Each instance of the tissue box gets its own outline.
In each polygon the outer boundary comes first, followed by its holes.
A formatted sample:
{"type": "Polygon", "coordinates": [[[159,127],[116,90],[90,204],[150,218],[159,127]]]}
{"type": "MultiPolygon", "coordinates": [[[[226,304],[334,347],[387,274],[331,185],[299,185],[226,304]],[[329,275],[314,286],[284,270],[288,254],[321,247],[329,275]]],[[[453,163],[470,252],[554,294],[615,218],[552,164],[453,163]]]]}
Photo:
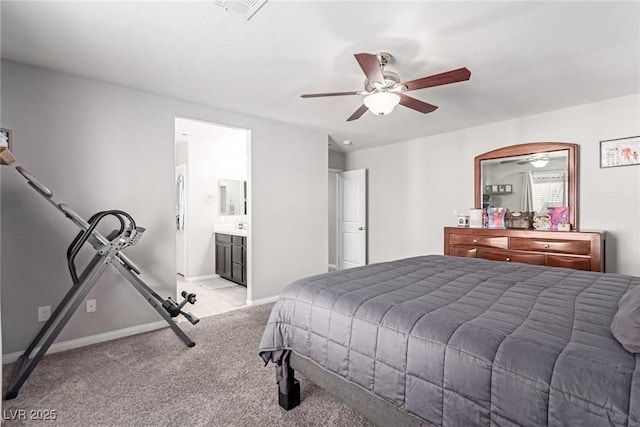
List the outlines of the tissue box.
{"type": "Polygon", "coordinates": [[[457,220],[457,227],[469,227],[469,216],[463,215],[458,215],[457,220]]]}

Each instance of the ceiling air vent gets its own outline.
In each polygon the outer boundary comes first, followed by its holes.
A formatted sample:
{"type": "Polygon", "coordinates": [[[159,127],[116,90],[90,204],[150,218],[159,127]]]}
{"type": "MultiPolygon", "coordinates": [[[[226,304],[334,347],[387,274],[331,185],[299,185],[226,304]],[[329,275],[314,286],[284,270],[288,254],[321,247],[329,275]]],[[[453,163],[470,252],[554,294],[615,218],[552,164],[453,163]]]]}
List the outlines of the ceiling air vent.
{"type": "Polygon", "coordinates": [[[267,0],[214,0],[215,4],[222,7],[226,10],[237,13],[245,17],[245,19],[249,20],[267,0]]]}

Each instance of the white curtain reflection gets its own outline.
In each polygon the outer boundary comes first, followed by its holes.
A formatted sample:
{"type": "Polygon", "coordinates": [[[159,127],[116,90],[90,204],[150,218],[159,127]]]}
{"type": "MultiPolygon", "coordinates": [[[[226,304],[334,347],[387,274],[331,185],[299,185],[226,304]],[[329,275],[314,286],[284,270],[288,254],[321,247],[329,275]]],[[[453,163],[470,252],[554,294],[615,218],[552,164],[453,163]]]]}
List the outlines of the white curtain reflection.
{"type": "Polygon", "coordinates": [[[523,173],[522,191],[521,206],[521,211],[526,212],[531,212],[535,210],[534,208],[532,186],[532,175],[530,171],[523,173]]]}
{"type": "Polygon", "coordinates": [[[546,212],[548,207],[558,207],[567,206],[567,198],[565,190],[567,186],[567,178],[565,172],[561,170],[554,170],[548,171],[535,171],[531,172],[531,178],[534,207],[536,211],[546,212]]]}

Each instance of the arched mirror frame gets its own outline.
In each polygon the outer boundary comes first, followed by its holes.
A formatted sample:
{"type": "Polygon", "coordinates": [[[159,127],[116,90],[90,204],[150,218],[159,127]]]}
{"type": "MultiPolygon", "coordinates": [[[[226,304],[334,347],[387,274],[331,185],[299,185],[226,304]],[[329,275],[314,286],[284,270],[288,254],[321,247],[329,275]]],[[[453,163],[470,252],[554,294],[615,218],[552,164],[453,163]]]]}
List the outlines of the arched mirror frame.
{"type": "Polygon", "coordinates": [[[573,230],[578,230],[577,192],[578,186],[577,152],[578,148],[577,144],[554,142],[537,142],[509,146],[487,152],[475,157],[474,186],[474,204],[475,208],[482,208],[482,175],[481,162],[484,160],[497,159],[518,156],[523,156],[547,152],[564,150],[568,150],[568,203],[570,224],[573,230]]]}

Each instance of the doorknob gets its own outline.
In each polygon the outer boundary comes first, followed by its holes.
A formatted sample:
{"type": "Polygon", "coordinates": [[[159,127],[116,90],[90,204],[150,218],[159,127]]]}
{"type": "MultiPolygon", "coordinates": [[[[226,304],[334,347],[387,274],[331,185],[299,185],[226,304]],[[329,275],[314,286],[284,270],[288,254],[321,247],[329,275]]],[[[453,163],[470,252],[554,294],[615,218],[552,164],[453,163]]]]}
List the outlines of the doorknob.
{"type": "Polygon", "coordinates": [[[365,227],[359,227],[358,230],[363,231],[365,230],[365,227]]]}

